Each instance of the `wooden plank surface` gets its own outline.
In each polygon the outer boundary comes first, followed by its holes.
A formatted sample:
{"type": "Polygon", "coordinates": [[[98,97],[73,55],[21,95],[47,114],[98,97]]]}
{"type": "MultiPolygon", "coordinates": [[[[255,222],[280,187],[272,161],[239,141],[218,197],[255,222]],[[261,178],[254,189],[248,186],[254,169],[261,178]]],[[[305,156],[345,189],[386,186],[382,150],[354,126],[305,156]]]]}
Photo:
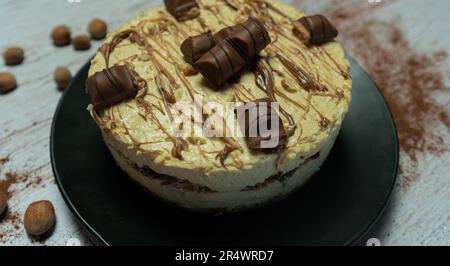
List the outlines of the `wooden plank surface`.
{"type": "MultiPolygon", "coordinates": [[[[101,42],[93,42],[93,47],[87,52],[74,52],[71,47],[57,48],[52,45],[49,35],[53,27],[61,23],[71,27],[73,34],[85,34],[88,22],[97,16],[107,21],[112,30],[133,17],[140,11],[161,4],[163,1],[135,0],[131,1],[109,0],[54,1],[50,0],[0,0],[0,17],[7,18],[0,26],[0,50],[12,45],[23,47],[26,52],[26,60],[22,65],[14,67],[0,66],[0,72],[7,71],[15,74],[20,88],[9,94],[0,96],[0,181],[17,179],[9,188],[12,195],[9,204],[9,213],[0,224],[0,245],[65,245],[70,238],[79,239],[82,245],[90,245],[88,238],[66,206],[55,184],[50,164],[49,145],[50,124],[60,95],[52,80],[52,73],[57,66],[67,66],[74,74],[90,58],[101,42]],[[36,241],[27,236],[20,221],[28,204],[39,199],[49,199],[54,203],[57,214],[57,225],[51,237],[45,241],[36,241]]],[[[408,57],[436,55],[430,64],[443,76],[444,84],[435,84],[441,87],[426,101],[433,101],[433,108],[426,115],[443,117],[435,123],[419,125],[438,137],[440,147],[450,146],[449,120],[445,123],[450,111],[450,92],[448,88],[450,68],[446,55],[450,50],[450,34],[447,21],[450,1],[444,0],[425,1],[415,0],[382,0],[380,4],[362,0],[302,0],[290,1],[308,13],[325,13],[335,20],[341,32],[340,38],[349,54],[355,57],[377,81],[383,82],[383,74],[379,67],[380,63],[367,56],[365,46],[376,49],[372,53],[377,54],[381,48],[388,55],[396,55],[391,46],[395,40],[380,42],[376,47],[369,39],[367,43],[359,37],[357,29],[362,30],[365,23],[381,36],[394,27],[398,28],[408,45],[408,57]]],[[[401,154],[401,171],[391,206],[379,225],[371,233],[370,237],[379,238],[383,245],[450,245],[450,152],[444,148],[438,152],[427,149],[410,151],[406,145],[401,154]]],[[[406,53],[405,49],[398,49],[398,54],[406,53]]],[[[397,60],[410,60],[403,55],[397,60]]]]}

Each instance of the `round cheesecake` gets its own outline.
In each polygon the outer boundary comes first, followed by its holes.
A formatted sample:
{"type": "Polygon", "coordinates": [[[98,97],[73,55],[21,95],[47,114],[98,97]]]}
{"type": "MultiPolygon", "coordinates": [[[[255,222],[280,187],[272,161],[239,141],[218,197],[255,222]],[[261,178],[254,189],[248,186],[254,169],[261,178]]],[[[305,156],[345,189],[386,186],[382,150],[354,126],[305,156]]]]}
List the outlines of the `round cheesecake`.
{"type": "MultiPolygon", "coordinates": [[[[134,83],[138,83],[136,93],[125,99],[100,108],[90,105],[88,110],[101,130],[105,142],[118,165],[133,181],[158,198],[190,210],[206,212],[226,212],[237,211],[261,205],[285,197],[303,185],[323,164],[332,148],[350,104],[352,83],[349,72],[349,64],[345,58],[343,48],[337,42],[332,41],[319,45],[308,43],[298,34],[296,21],[306,16],[293,7],[274,1],[226,0],[196,0],[197,9],[194,16],[178,18],[165,5],[144,12],[117,30],[111,33],[92,61],[89,77],[113,67],[126,66],[135,78],[134,83]],[[247,103],[267,98],[278,103],[281,126],[286,130],[286,138],[282,146],[269,151],[252,148],[244,134],[221,137],[198,134],[174,136],[174,116],[179,114],[175,103],[184,103],[195,107],[211,102],[226,105],[230,103],[247,103]],[[217,33],[223,29],[243,23],[251,17],[256,18],[266,28],[270,41],[239,73],[219,87],[211,85],[206,76],[187,60],[180,48],[187,38],[208,32],[217,33]],[[265,80],[271,86],[271,92],[263,85],[265,80]]],[[[114,84],[131,84],[110,76],[123,70],[105,71],[114,84]]],[[[238,118],[231,116],[235,119],[225,119],[224,128],[234,127],[238,118]]],[[[202,128],[203,123],[193,123],[193,127],[202,128]]],[[[201,116],[207,117],[209,113],[203,109],[201,116]]]]}

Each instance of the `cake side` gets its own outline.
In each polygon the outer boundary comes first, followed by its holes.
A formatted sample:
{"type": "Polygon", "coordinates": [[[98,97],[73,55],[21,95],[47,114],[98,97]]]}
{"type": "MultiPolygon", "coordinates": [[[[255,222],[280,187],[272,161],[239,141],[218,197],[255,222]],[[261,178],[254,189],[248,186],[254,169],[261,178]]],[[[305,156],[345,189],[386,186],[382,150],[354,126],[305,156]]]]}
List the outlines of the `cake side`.
{"type": "Polygon", "coordinates": [[[106,143],[140,168],[147,167],[158,174],[170,176],[220,192],[235,192],[262,183],[272,176],[290,172],[302,165],[306,160],[319,152],[338,132],[351,100],[351,79],[349,75],[349,64],[345,59],[342,47],[335,41],[321,46],[305,46],[293,32],[293,21],[305,15],[292,7],[273,1],[218,1],[204,0],[198,2],[200,6],[200,17],[179,23],[162,7],[144,12],[128,23],[109,35],[105,45],[109,45],[117,40],[118,35],[130,29],[144,36],[145,43],[127,38],[120,41],[109,56],[109,63],[105,59],[105,51],[101,49],[92,61],[89,76],[112,65],[127,65],[141,76],[149,86],[143,94],[97,113],[91,109],[91,113],[102,131],[106,143]],[[216,32],[223,28],[245,21],[251,15],[263,21],[268,29],[272,41],[259,55],[270,68],[273,77],[276,96],[281,108],[291,115],[294,121],[293,126],[282,116],[283,123],[293,131],[286,148],[281,154],[255,153],[248,148],[243,138],[224,139],[200,137],[189,137],[184,139],[188,148],[181,153],[182,157],[174,156],[174,141],[165,131],[173,125],[166,111],[156,83],[166,82],[173,86],[174,96],[178,102],[193,102],[193,95],[201,95],[203,103],[212,101],[224,104],[238,101],[245,102],[267,97],[266,93],[258,87],[253,70],[245,70],[236,83],[228,84],[219,90],[215,90],[206,84],[202,75],[193,73],[183,58],[179,47],[185,38],[210,30],[216,32]],[[302,82],[293,74],[292,67],[300,70],[315,84],[319,84],[323,90],[307,90],[302,82]],[[219,156],[230,144],[235,147],[223,161],[219,156]],[[169,73],[163,81],[158,78],[158,70],[169,73]]]}
{"type": "Polygon", "coordinates": [[[243,211],[251,208],[260,207],[283,199],[295,192],[308,182],[313,176],[319,170],[329,154],[337,137],[338,131],[337,131],[322,148],[320,152],[307,159],[297,168],[287,173],[273,176],[268,178],[263,182],[253,186],[249,186],[239,191],[233,191],[221,192],[213,191],[206,187],[199,185],[190,183],[183,180],[168,176],[162,176],[148,169],[139,168],[132,162],[128,160],[119,152],[110,147],[108,147],[119,167],[128,175],[131,180],[153,196],[172,205],[190,210],[196,212],[217,214],[243,211]]]}

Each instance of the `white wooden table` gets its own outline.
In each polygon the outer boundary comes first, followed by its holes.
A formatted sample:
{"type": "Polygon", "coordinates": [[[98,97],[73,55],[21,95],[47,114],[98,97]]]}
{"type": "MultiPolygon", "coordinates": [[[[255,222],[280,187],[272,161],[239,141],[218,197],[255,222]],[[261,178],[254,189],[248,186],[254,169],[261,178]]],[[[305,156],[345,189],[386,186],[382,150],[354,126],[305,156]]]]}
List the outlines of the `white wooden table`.
{"type": "MultiPolygon", "coordinates": [[[[61,23],[71,27],[73,34],[86,34],[86,26],[91,19],[99,17],[107,21],[112,30],[133,17],[140,11],[162,3],[162,1],[138,0],[129,1],[115,0],[81,0],[77,1],[61,0],[0,0],[0,35],[0,50],[12,45],[23,47],[26,52],[26,61],[20,66],[10,67],[0,64],[0,72],[9,71],[15,74],[19,84],[18,89],[10,94],[0,96],[0,159],[9,157],[9,161],[0,163],[0,180],[7,178],[7,173],[16,173],[24,178],[10,187],[12,194],[9,204],[9,212],[19,215],[15,222],[7,219],[0,223],[0,245],[65,245],[70,237],[79,239],[82,245],[91,245],[85,233],[65,204],[55,184],[50,162],[49,149],[50,128],[54,112],[61,94],[56,88],[51,76],[57,66],[67,66],[74,74],[93,54],[101,42],[93,42],[93,47],[87,52],[74,52],[71,47],[57,48],[52,45],[49,35],[53,27],[61,23]],[[57,225],[51,237],[44,242],[35,242],[27,236],[20,222],[28,203],[46,198],[54,203],[57,214],[57,225]]],[[[392,203],[380,226],[374,229],[370,237],[379,238],[383,245],[450,245],[450,151],[444,151],[439,154],[426,152],[419,154],[418,162],[414,167],[408,155],[403,150],[401,162],[403,171],[399,176],[392,203]],[[411,176],[413,166],[415,175],[411,176]]],[[[383,0],[381,5],[365,0],[299,0],[290,1],[310,13],[327,13],[341,20],[345,17],[335,15],[337,10],[351,10],[350,6],[355,7],[354,13],[360,13],[360,17],[350,17],[348,23],[341,21],[341,39],[349,54],[356,57],[370,73],[372,63],[358,54],[360,43],[354,43],[349,33],[351,28],[364,20],[389,21],[401,28],[413,48],[422,53],[431,53],[440,49],[450,53],[450,38],[448,20],[450,1],[446,0],[423,1],[419,0],[383,0]]],[[[435,100],[440,102],[448,115],[450,108],[450,90],[446,89],[436,95],[435,100]]],[[[450,146],[448,123],[435,129],[442,130],[443,145],[450,146]]],[[[440,66],[449,78],[450,65],[448,59],[440,66]]]]}

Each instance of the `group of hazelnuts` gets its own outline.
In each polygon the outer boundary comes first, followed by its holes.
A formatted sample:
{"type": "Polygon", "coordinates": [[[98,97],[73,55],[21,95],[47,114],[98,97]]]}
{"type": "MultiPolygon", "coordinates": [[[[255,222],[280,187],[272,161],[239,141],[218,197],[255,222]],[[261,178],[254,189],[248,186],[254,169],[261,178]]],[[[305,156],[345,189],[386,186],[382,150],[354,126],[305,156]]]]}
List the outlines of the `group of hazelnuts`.
{"type": "MultiPolygon", "coordinates": [[[[105,38],[108,31],[107,25],[102,19],[94,19],[88,24],[88,29],[90,36],[86,35],[78,35],[72,38],[70,28],[64,25],[61,25],[54,28],[51,34],[51,38],[55,46],[60,47],[67,46],[72,44],[75,51],[83,51],[91,49],[91,39],[96,40],[100,40],[105,38]]],[[[23,49],[19,47],[9,47],[3,53],[3,58],[6,65],[11,66],[19,65],[24,61],[25,53],[23,49]]],[[[54,80],[59,90],[63,91],[69,84],[72,79],[72,75],[67,67],[57,67],[53,74],[54,80]]],[[[17,82],[15,76],[9,72],[0,72],[0,94],[5,94],[10,92],[17,88],[17,82]]]]}
{"type": "MultiPolygon", "coordinates": [[[[69,28],[63,25],[55,27],[51,33],[51,37],[54,45],[58,47],[66,46],[72,44],[75,50],[79,51],[91,49],[91,39],[98,40],[104,39],[107,34],[107,24],[103,21],[99,19],[94,19],[89,23],[88,28],[90,36],[82,35],[71,37],[71,32],[69,28]]],[[[56,220],[55,210],[51,202],[43,200],[35,202],[30,204],[24,214],[23,221],[25,229],[31,236],[39,237],[47,234],[52,231],[56,220]]],[[[25,60],[25,53],[23,49],[19,47],[9,47],[3,53],[3,57],[4,61],[7,66],[14,66],[19,65],[25,60]]],[[[59,90],[64,90],[69,84],[72,79],[72,73],[65,67],[57,67],[54,73],[54,79],[59,90]]],[[[0,72],[0,94],[5,94],[12,91],[17,88],[17,82],[15,77],[12,73],[6,72],[0,72]]],[[[7,211],[8,196],[0,190],[0,220],[7,211]]]]}

